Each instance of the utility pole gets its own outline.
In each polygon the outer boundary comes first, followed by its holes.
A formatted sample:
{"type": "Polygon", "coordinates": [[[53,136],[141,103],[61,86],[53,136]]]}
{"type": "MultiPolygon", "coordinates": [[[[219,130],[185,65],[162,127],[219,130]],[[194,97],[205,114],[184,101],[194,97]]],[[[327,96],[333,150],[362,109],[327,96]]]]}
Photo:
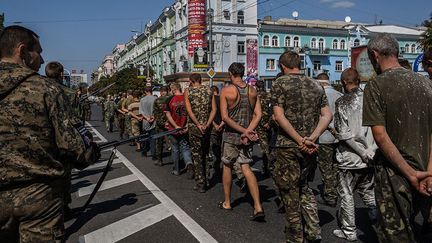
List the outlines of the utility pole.
{"type": "MultiPolygon", "coordinates": [[[[213,15],[214,11],[211,7],[210,2],[211,0],[209,2],[208,16],[209,28],[209,45],[208,49],[209,53],[209,68],[212,69],[213,69],[213,15]]],[[[213,79],[214,78],[210,77],[210,86],[213,86],[213,79]]]]}

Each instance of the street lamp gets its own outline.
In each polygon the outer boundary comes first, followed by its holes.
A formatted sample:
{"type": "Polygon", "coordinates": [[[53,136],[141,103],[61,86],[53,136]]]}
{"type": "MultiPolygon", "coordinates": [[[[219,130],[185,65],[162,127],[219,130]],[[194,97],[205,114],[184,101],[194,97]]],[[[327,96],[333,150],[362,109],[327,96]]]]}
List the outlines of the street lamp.
{"type": "Polygon", "coordinates": [[[347,43],[348,47],[348,63],[347,67],[349,67],[351,64],[351,38],[350,38],[351,36],[350,27],[349,25],[351,21],[351,17],[350,16],[346,16],[345,19],[345,23],[346,23],[348,24],[344,26],[347,26],[348,34],[348,38],[346,39],[348,39],[347,43]]]}

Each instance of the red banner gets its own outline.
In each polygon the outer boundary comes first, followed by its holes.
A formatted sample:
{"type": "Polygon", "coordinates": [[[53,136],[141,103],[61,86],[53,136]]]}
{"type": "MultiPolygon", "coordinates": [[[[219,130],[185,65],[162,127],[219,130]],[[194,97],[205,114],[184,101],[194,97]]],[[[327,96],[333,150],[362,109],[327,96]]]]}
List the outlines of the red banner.
{"type": "Polygon", "coordinates": [[[257,76],[258,68],[258,43],[256,39],[247,39],[247,57],[246,55],[247,61],[247,75],[250,76],[257,76]]]}
{"type": "Polygon", "coordinates": [[[188,3],[188,47],[189,57],[193,57],[194,52],[195,48],[205,48],[206,44],[204,32],[206,31],[206,0],[189,0],[188,3]]]}

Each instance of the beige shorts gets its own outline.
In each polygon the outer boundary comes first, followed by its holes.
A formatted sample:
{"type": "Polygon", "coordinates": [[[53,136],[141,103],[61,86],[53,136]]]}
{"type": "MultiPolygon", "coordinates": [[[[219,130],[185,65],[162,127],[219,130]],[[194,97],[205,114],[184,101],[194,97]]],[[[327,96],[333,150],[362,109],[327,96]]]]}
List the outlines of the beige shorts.
{"type": "Polygon", "coordinates": [[[252,162],[252,146],[248,145],[236,145],[225,142],[223,142],[223,144],[222,151],[223,149],[222,158],[222,162],[226,164],[232,164],[236,162],[240,163],[241,164],[248,164],[252,162]]]}

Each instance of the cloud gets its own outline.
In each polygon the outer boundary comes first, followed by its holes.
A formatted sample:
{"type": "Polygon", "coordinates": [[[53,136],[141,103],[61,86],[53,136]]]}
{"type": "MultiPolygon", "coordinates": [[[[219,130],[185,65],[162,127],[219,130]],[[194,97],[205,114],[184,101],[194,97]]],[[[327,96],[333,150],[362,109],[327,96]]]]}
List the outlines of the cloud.
{"type": "MultiPolygon", "coordinates": [[[[355,6],[355,3],[350,1],[337,1],[339,2],[334,2],[331,7],[334,8],[351,8],[355,6]]],[[[326,1],[330,1],[328,0],[323,0],[326,1]]]]}

